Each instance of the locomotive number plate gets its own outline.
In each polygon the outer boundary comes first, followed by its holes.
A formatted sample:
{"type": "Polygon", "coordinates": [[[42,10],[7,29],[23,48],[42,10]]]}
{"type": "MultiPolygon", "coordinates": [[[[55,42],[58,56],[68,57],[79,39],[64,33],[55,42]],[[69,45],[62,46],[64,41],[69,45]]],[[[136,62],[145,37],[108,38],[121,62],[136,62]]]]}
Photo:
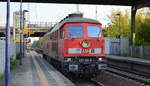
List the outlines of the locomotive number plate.
{"type": "Polygon", "coordinates": [[[89,53],[89,49],[82,49],[82,53],[89,53]]]}

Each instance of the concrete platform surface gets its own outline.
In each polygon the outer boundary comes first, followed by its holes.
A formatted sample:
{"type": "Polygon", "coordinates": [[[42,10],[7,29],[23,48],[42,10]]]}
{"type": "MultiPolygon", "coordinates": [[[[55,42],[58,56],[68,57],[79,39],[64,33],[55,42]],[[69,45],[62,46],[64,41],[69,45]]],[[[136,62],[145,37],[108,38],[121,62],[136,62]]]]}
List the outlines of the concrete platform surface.
{"type": "Polygon", "coordinates": [[[43,59],[41,55],[33,51],[28,54],[27,54],[25,58],[23,58],[23,65],[17,65],[17,67],[12,71],[11,78],[11,86],[75,86],[74,84],[59,72],[51,65],[46,61],[43,59]]]}
{"type": "Polygon", "coordinates": [[[132,62],[142,64],[150,65],[150,60],[148,60],[137,58],[130,57],[118,56],[110,55],[106,55],[106,58],[110,59],[119,60],[132,62]]]}

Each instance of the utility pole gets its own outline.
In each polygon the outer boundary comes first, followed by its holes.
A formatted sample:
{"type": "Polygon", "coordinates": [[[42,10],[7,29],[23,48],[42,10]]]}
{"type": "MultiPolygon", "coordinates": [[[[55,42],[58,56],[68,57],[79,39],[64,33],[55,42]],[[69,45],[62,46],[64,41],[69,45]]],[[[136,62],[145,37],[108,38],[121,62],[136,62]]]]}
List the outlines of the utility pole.
{"type": "Polygon", "coordinates": [[[97,21],[97,5],[95,8],[95,17],[97,21]]]}
{"type": "Polygon", "coordinates": [[[6,58],[5,67],[5,86],[10,86],[10,62],[9,49],[10,35],[10,25],[9,27],[10,21],[10,0],[7,0],[7,11],[6,22],[7,20],[5,32],[6,32],[6,39],[5,43],[6,41],[5,50],[5,57],[6,55],[5,60],[6,58]]]}
{"type": "Polygon", "coordinates": [[[76,7],[77,12],[79,12],[79,4],[77,4],[76,7]]]}
{"type": "Polygon", "coordinates": [[[118,24],[119,34],[117,38],[119,38],[119,54],[121,54],[121,34],[120,21],[121,21],[120,18],[121,14],[119,13],[115,14],[119,17],[118,20],[118,24]]]}
{"type": "Polygon", "coordinates": [[[131,9],[131,46],[132,44],[131,49],[131,56],[133,56],[133,48],[135,44],[135,19],[137,10],[136,6],[132,6],[131,9]]]}
{"type": "MultiPolygon", "coordinates": [[[[29,25],[27,25],[28,31],[29,32],[30,31],[29,27],[30,21],[30,16],[29,11],[28,13],[28,18],[27,16],[28,20],[27,18],[28,22],[27,24],[29,25]]],[[[28,4],[28,11],[30,10],[30,4],[28,4]]],[[[28,37],[30,37],[30,34],[28,34],[28,37]]]]}
{"type": "MultiPolygon", "coordinates": [[[[26,25],[26,20],[25,13],[30,11],[26,10],[23,10],[23,29],[25,29],[26,25]]],[[[23,59],[25,55],[25,45],[26,47],[25,37],[27,34],[23,34],[23,59]]]]}
{"type": "Polygon", "coordinates": [[[15,15],[14,14],[16,13],[13,13],[13,28],[14,26],[13,31],[13,41],[16,40],[16,29],[15,22],[16,24],[15,15]]]}

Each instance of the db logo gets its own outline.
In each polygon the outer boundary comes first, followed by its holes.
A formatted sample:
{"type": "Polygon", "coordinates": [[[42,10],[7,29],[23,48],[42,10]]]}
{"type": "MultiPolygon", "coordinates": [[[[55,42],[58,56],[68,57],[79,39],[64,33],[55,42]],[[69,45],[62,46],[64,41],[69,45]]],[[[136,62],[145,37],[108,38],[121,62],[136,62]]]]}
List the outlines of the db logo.
{"type": "Polygon", "coordinates": [[[89,53],[89,49],[82,49],[82,53],[89,53]]]}

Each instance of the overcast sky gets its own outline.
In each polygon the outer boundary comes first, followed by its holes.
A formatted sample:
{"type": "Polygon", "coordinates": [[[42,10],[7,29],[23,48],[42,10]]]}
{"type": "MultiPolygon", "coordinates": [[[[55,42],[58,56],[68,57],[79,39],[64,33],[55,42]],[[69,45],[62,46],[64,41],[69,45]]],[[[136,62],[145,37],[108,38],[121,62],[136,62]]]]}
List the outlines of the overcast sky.
{"type": "MultiPolygon", "coordinates": [[[[43,3],[45,4],[40,3],[36,4],[38,3],[23,3],[23,9],[25,10],[29,10],[30,16],[30,21],[34,21],[51,22],[57,22],[64,18],[66,16],[70,13],[76,12],[76,4],[47,4],[43,3]]],[[[97,5],[97,9],[98,13],[97,14],[97,19],[104,25],[102,26],[107,25],[108,22],[109,24],[109,18],[108,20],[107,15],[110,15],[110,13],[112,9],[117,10],[119,9],[123,11],[127,10],[125,9],[130,10],[130,7],[128,6],[118,6],[102,5],[97,5]]],[[[96,14],[95,10],[96,12],[96,5],[87,5],[83,4],[85,5],[79,5],[79,11],[83,13],[84,13],[84,17],[95,19],[96,14]]],[[[6,23],[6,3],[2,2],[0,2],[0,26],[4,26],[6,23]]],[[[14,11],[18,11],[20,8],[19,3],[11,3],[11,17],[10,15],[11,19],[11,23],[10,23],[12,27],[13,21],[12,23],[13,19],[13,13],[14,11]]]]}

